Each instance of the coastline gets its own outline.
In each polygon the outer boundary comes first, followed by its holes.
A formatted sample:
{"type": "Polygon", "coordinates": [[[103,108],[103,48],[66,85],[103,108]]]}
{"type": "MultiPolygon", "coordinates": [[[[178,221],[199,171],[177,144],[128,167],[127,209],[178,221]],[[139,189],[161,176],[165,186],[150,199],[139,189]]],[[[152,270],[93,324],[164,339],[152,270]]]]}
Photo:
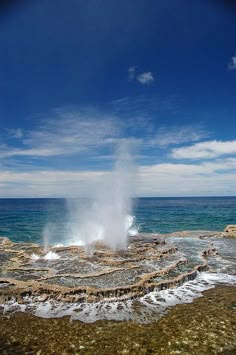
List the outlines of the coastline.
{"type": "Polygon", "coordinates": [[[0,315],[0,352],[4,354],[109,354],[179,354],[235,354],[236,350],[236,286],[219,286],[203,292],[203,297],[195,299],[192,303],[179,305],[170,308],[166,315],[157,321],[149,324],[139,324],[134,322],[98,321],[91,324],[78,321],[70,321],[68,317],[53,319],[38,318],[30,314],[24,313],[17,313],[9,315],[0,315]]]}

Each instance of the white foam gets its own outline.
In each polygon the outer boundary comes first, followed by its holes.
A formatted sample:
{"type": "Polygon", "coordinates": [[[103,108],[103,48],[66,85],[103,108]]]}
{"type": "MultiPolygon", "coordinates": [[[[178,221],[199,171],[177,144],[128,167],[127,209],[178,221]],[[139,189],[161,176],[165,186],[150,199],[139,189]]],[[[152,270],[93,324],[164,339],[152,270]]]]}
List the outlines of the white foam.
{"type": "Polygon", "coordinates": [[[39,317],[46,318],[57,318],[66,316],[70,316],[74,320],[78,320],[89,323],[99,320],[133,320],[141,322],[148,322],[157,319],[163,315],[169,307],[172,307],[178,304],[189,303],[198,297],[202,297],[202,292],[211,288],[218,284],[223,284],[236,285],[236,276],[220,273],[210,273],[204,272],[198,274],[196,279],[188,282],[177,288],[152,292],[136,301],[141,303],[137,314],[135,311],[132,300],[122,302],[118,302],[114,300],[110,300],[106,302],[94,303],[65,303],[52,300],[48,300],[44,302],[38,297],[31,298],[27,296],[24,300],[25,304],[19,304],[13,300],[7,302],[1,305],[4,309],[4,313],[20,311],[29,312],[39,317]]]}
{"type": "Polygon", "coordinates": [[[64,244],[60,243],[58,243],[54,245],[53,244],[52,248],[59,248],[64,247],[64,244]]]}
{"type": "Polygon", "coordinates": [[[191,303],[195,298],[202,297],[202,292],[209,289],[214,287],[218,284],[223,284],[236,285],[236,276],[232,275],[225,274],[219,273],[212,273],[202,272],[204,273],[199,273],[196,279],[185,283],[185,284],[177,288],[173,289],[169,289],[156,292],[152,292],[145,296],[140,299],[141,303],[149,306],[149,308],[152,303],[153,307],[158,306],[164,310],[169,307],[179,304],[187,303],[191,303]]]}
{"type": "Polygon", "coordinates": [[[31,255],[31,259],[35,261],[40,260],[56,260],[60,258],[60,256],[54,252],[50,251],[45,255],[44,256],[40,256],[34,253],[31,255]]]}
{"type": "Polygon", "coordinates": [[[56,260],[60,258],[60,256],[54,252],[50,251],[42,258],[45,260],[56,260]]]}
{"type": "Polygon", "coordinates": [[[40,256],[34,253],[31,255],[31,259],[36,261],[40,259],[40,256]]]}

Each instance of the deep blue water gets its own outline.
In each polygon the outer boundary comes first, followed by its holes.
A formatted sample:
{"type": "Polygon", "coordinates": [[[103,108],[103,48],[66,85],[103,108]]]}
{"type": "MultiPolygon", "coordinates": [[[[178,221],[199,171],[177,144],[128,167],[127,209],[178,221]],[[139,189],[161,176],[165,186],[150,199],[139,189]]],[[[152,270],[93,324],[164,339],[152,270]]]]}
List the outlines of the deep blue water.
{"type": "MultiPolygon", "coordinates": [[[[163,233],[184,230],[196,230],[200,229],[207,230],[215,230],[222,231],[227,224],[236,224],[236,197],[195,197],[193,198],[139,198],[134,201],[134,214],[136,217],[136,224],[140,226],[140,231],[163,233]]],[[[14,241],[42,242],[43,231],[46,225],[49,224],[57,243],[65,237],[65,225],[68,219],[67,202],[63,199],[0,199],[0,234],[9,238],[14,241]]]]}

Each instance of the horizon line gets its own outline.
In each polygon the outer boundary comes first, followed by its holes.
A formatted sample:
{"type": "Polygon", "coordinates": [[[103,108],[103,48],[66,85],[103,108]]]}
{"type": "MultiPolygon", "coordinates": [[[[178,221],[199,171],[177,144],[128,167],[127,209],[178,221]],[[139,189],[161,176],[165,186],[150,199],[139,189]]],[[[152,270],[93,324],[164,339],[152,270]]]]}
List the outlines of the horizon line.
{"type": "MultiPolygon", "coordinates": [[[[158,198],[162,199],[169,198],[212,198],[236,198],[236,195],[204,195],[198,196],[194,195],[192,196],[140,196],[130,198],[132,199],[145,199],[158,198]]],[[[60,200],[67,199],[92,199],[92,197],[81,197],[77,196],[79,197],[0,197],[0,200],[13,199],[62,199],[60,200]]]]}

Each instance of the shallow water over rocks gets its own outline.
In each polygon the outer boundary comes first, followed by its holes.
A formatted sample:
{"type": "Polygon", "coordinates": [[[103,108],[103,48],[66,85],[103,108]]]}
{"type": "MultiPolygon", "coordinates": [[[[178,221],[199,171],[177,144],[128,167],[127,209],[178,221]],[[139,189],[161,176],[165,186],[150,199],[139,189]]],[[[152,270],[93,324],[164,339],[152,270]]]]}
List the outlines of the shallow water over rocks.
{"type": "Polygon", "coordinates": [[[57,317],[69,315],[74,319],[78,319],[89,322],[99,319],[134,319],[142,322],[163,315],[167,308],[176,304],[190,302],[195,298],[200,296],[203,290],[213,287],[216,283],[236,284],[236,266],[234,258],[234,250],[236,250],[236,239],[230,239],[222,238],[220,233],[199,231],[193,232],[174,233],[170,235],[144,234],[129,239],[128,250],[112,250],[99,243],[94,243],[89,254],[84,247],[73,246],[65,247],[50,247],[47,251],[52,257],[45,261],[45,251],[40,245],[25,243],[13,243],[5,238],[0,238],[0,299],[4,312],[12,312],[17,310],[26,311],[42,317],[57,317]]]}

